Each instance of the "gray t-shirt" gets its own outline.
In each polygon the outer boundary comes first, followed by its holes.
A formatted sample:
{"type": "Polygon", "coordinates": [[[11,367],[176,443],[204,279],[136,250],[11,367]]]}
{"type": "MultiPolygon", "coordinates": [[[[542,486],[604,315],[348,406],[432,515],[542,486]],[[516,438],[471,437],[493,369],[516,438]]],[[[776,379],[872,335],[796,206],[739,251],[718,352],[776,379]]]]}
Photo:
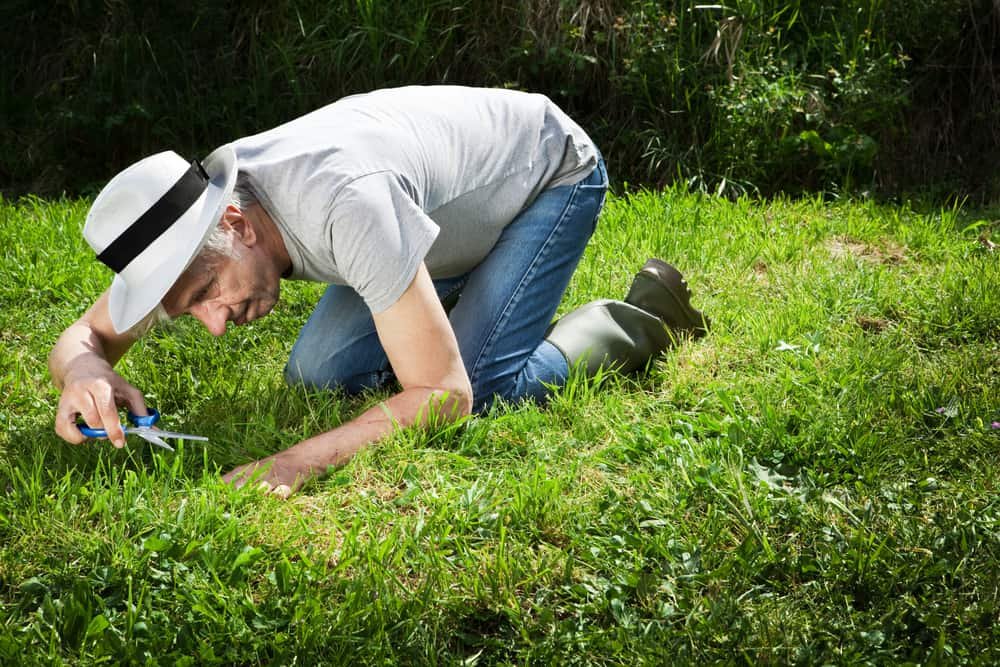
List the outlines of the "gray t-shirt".
{"type": "Polygon", "coordinates": [[[292,262],[291,278],[353,286],[375,314],[393,305],[407,288],[423,260],[433,278],[458,276],[472,269],[489,254],[503,230],[543,189],[580,182],[596,165],[598,151],[583,130],[545,96],[514,91],[443,86],[413,86],[348,97],[271,130],[233,142],[240,172],[279,228],[292,262]]]}

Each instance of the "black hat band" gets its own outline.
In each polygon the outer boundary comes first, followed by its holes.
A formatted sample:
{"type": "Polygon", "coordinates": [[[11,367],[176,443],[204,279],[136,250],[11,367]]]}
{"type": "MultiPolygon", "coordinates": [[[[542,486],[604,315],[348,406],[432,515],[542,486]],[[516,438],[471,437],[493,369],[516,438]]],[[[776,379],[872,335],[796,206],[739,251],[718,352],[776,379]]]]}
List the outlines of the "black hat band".
{"type": "Polygon", "coordinates": [[[97,258],[118,274],[127,267],[129,263],[145,250],[174,224],[197,200],[207,188],[209,177],[200,163],[195,159],[189,168],[166,193],[99,254],[97,258]]]}

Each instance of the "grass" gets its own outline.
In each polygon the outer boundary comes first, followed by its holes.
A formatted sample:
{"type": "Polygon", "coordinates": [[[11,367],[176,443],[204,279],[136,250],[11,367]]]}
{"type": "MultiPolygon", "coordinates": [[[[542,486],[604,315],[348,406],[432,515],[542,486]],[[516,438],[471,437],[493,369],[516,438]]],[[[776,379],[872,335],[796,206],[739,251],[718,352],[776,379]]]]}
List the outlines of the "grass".
{"type": "Polygon", "coordinates": [[[727,200],[670,191],[613,197],[563,306],[622,293],[645,257],[657,255],[681,266],[715,329],[704,341],[682,343],[640,378],[574,379],[545,409],[527,405],[430,432],[407,432],[371,449],[287,502],[221,485],[217,473],[347,420],[375,400],[289,390],[279,382],[282,363],[321,286],[289,283],[273,316],[216,340],[187,321],[146,338],[119,367],[177,429],[208,435],[210,444],[185,443],[172,455],[133,441],[123,452],[99,443],[72,448],[51,432],[56,395],[46,375],[45,358],[57,335],[104,288],[108,275],[86,250],[79,233],[88,201],[0,201],[0,660],[22,664],[172,663],[177,664],[649,664],[709,662],[984,664],[1000,661],[1000,465],[1000,280],[1000,263],[985,241],[998,227],[989,215],[956,209],[929,212],[865,202],[727,200]]]}

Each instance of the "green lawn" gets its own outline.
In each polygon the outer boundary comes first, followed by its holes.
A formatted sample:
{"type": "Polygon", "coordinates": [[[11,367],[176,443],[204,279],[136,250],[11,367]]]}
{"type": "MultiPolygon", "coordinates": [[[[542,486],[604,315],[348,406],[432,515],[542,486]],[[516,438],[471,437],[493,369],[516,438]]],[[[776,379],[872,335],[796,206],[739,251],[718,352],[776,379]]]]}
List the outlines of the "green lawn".
{"type": "Polygon", "coordinates": [[[66,446],[51,431],[57,396],[47,377],[45,358],[56,337],[106,285],[109,273],[94,260],[79,235],[88,201],[0,203],[0,663],[332,664],[654,664],[717,661],[744,663],[1000,663],[1000,256],[985,239],[1000,228],[988,213],[813,201],[735,202],[668,191],[612,199],[564,302],[565,310],[594,298],[621,297],[644,258],[657,255],[681,267],[715,329],[706,339],[681,344],[638,379],[573,380],[546,408],[519,406],[438,431],[409,431],[367,451],[287,502],[222,485],[217,473],[350,419],[381,396],[359,400],[287,389],[279,380],[284,359],[321,286],[289,283],[273,316],[216,340],[188,320],[160,329],[134,349],[119,368],[164,413],[168,427],[208,435],[210,444],[187,443],[171,454],[134,440],[121,452],[104,443],[66,446]]]}

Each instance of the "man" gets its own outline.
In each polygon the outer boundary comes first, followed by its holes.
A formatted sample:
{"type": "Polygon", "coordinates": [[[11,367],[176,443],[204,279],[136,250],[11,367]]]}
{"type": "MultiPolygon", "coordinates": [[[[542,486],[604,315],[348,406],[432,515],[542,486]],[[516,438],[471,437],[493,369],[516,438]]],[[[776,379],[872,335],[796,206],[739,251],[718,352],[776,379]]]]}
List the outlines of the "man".
{"type": "Polygon", "coordinates": [[[73,444],[83,441],[76,419],[105,429],[115,446],[124,446],[117,406],[147,414],[142,393],[112,370],[151,318],[192,314],[214,335],[268,314],[277,302],[281,278],[313,280],[330,284],[292,349],[285,373],[288,382],[355,392],[396,382],[400,391],[352,421],[265,459],[234,469],[225,478],[240,485],[252,476],[282,496],[395,429],[425,422],[432,412],[448,420],[486,409],[494,400],[542,399],[551,386],[561,385],[578,362],[592,373],[604,363],[628,372],[642,367],[671,342],[666,327],[698,336],[708,324],[692,306],[681,274],[661,261],[652,259],[639,273],[625,301],[594,301],[549,326],[562,295],[592,233],[604,201],[607,179],[601,155],[582,129],[544,96],[511,91],[438,86],[392,89],[349,97],[274,129],[219,148],[202,163],[187,164],[172,151],[151,156],[120,173],[99,194],[88,215],[83,234],[102,261],[117,273],[109,290],[59,338],[50,356],[51,377],[63,391],[56,416],[56,433],[73,444]]]}

